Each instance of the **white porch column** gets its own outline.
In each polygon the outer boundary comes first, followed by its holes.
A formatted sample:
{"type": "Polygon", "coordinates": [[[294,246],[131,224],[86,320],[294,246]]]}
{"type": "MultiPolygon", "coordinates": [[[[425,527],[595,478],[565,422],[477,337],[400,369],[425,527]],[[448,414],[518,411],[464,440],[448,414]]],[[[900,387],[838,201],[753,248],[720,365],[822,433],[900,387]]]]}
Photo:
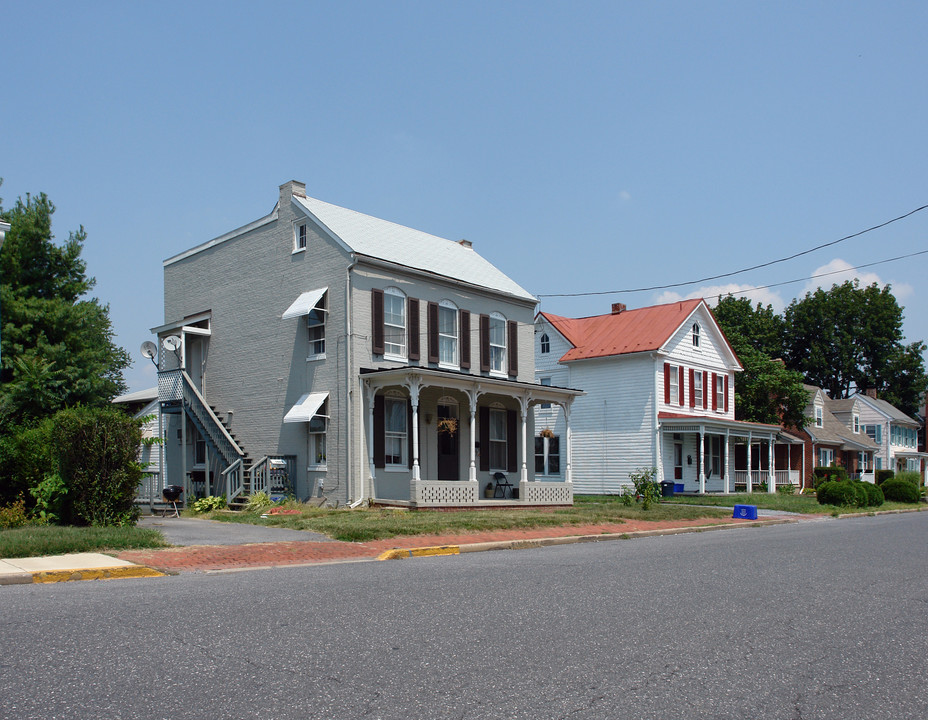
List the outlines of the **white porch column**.
{"type": "Polygon", "coordinates": [[[418,376],[411,376],[407,384],[410,394],[410,399],[412,414],[412,432],[413,448],[412,473],[411,478],[414,483],[421,480],[419,460],[419,427],[418,416],[419,394],[421,385],[418,376]]]}
{"type": "Polygon", "coordinates": [[[526,457],[527,449],[527,418],[529,406],[529,398],[524,395],[519,398],[521,414],[521,452],[522,460],[520,472],[520,483],[528,483],[527,461],[526,457]]]}
{"type": "MultiPolygon", "coordinates": [[[[375,389],[371,387],[369,383],[365,381],[365,388],[368,404],[368,420],[366,430],[367,443],[369,458],[369,485],[373,492],[374,481],[376,473],[374,455],[374,444],[373,431],[374,425],[375,389]]],[[[359,497],[364,497],[363,488],[359,497]]]]}
{"type": "Polygon", "coordinates": [[[700,426],[699,436],[698,461],[699,494],[705,494],[704,453],[704,448],[705,430],[704,426],[700,426]]]}
{"type": "Polygon", "coordinates": [[[726,427],[725,442],[725,460],[723,464],[723,494],[730,494],[730,475],[732,466],[730,440],[730,429],[726,427]]]}
{"type": "Polygon", "coordinates": [[[565,479],[568,484],[572,484],[571,456],[572,450],[571,428],[570,421],[570,409],[572,402],[571,398],[563,407],[565,418],[566,427],[565,438],[566,444],[565,448],[566,456],[565,479]]]}
{"type": "Polygon", "coordinates": [[[747,471],[746,492],[751,494],[752,490],[752,434],[749,430],[747,441],[747,471]]]}
{"type": "Polygon", "coordinates": [[[774,463],[774,438],[771,434],[768,445],[768,493],[776,493],[776,479],[774,463]]]}
{"type": "Polygon", "coordinates": [[[468,480],[475,483],[477,479],[475,458],[476,456],[476,428],[475,424],[477,405],[481,392],[478,385],[476,387],[464,390],[469,402],[470,423],[469,444],[469,459],[468,480]]]}

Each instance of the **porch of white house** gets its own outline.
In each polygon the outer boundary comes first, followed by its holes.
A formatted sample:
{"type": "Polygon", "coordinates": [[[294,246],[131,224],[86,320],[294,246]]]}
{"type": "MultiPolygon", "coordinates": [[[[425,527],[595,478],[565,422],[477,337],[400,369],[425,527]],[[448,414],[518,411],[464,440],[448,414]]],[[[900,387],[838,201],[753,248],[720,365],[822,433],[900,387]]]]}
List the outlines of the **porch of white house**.
{"type": "Polygon", "coordinates": [[[441,370],[408,367],[362,372],[361,380],[365,404],[364,430],[369,471],[369,496],[377,504],[411,507],[476,507],[572,505],[570,406],[580,391],[441,370]],[[559,459],[564,470],[560,478],[535,479],[535,450],[532,406],[547,402],[561,407],[567,425],[559,459]],[[399,401],[407,408],[406,435],[402,433],[403,424],[394,401],[399,401]],[[391,417],[401,432],[390,430],[391,417]]]}

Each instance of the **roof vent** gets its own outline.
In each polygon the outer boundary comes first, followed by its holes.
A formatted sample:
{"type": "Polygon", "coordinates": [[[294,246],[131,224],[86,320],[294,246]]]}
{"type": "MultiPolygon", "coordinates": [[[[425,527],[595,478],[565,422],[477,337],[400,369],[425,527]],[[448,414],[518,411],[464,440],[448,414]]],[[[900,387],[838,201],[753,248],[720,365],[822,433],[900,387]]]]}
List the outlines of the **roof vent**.
{"type": "Polygon", "coordinates": [[[616,315],[626,311],[627,307],[625,303],[612,303],[612,315],[616,315]]]}
{"type": "Polygon", "coordinates": [[[470,249],[473,247],[472,242],[466,239],[462,239],[458,241],[458,245],[459,244],[464,247],[470,249]]]}

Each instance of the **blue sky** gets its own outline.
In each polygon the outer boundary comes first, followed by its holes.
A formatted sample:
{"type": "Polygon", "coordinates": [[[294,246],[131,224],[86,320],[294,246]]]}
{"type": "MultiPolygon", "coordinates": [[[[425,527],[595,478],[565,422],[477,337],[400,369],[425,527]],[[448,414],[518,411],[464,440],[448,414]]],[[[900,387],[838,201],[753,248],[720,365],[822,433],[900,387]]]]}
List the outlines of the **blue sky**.
{"type": "MultiPolygon", "coordinates": [[[[739,269],[806,250],[904,214],[928,203],[928,94],[924,93],[926,2],[612,2],[65,3],[4,3],[0,54],[0,193],[5,208],[27,193],[46,192],[57,206],[53,229],[60,240],[83,224],[88,233],[84,256],[97,282],[94,294],[109,305],[118,340],[136,359],[126,378],[132,391],[155,385],[154,369],[137,350],[162,321],[162,260],[263,216],[273,208],[280,183],[300,179],[314,197],[452,239],[468,238],[480,252],[535,295],[608,291],[683,282],[739,269]]],[[[890,283],[905,311],[907,340],[928,340],[924,255],[814,280],[809,276],[927,250],[928,210],[885,228],[770,268],[671,290],[541,300],[540,310],[577,316],[606,313],[613,301],[632,307],[794,280],[799,282],[746,294],[780,309],[810,288],[857,276],[864,282],[890,283]]],[[[228,282],[247,282],[248,268],[228,282]]]]}

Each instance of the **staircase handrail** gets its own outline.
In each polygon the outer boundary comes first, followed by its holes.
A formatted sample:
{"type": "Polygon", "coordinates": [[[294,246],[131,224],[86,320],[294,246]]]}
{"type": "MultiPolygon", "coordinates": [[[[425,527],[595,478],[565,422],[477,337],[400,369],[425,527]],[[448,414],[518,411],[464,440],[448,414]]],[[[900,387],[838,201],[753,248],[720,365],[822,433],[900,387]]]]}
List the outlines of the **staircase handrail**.
{"type": "Polygon", "coordinates": [[[239,458],[222,471],[221,476],[225,492],[226,502],[230,502],[241,494],[244,490],[243,459],[239,458]]]}
{"type": "Polygon", "coordinates": [[[269,495],[271,487],[270,482],[269,461],[269,457],[265,455],[251,467],[251,491],[253,495],[259,492],[264,492],[269,495]]]}

